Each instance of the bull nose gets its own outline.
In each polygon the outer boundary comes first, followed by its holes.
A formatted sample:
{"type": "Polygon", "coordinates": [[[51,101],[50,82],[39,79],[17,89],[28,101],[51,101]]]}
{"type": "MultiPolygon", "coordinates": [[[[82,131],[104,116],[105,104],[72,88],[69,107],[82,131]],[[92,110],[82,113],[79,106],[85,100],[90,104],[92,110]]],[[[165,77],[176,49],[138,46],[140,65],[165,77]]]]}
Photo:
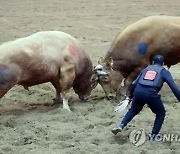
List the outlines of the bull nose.
{"type": "Polygon", "coordinates": [[[108,100],[111,100],[115,98],[115,95],[111,94],[110,93],[107,97],[108,100]]]}
{"type": "Polygon", "coordinates": [[[114,96],[108,96],[107,98],[110,100],[114,99],[114,96]]]}
{"type": "Polygon", "coordinates": [[[82,100],[84,101],[88,101],[88,96],[87,98],[83,98],[82,100]]]}
{"type": "Polygon", "coordinates": [[[80,96],[79,98],[84,101],[88,101],[88,96],[80,96]]]}

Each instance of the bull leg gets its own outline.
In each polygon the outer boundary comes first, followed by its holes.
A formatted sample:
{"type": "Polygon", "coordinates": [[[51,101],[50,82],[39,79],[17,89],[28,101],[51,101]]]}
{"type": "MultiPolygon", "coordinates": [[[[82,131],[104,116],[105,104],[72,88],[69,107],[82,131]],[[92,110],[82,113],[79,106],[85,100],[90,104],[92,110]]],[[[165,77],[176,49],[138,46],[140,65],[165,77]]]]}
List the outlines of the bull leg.
{"type": "MultiPolygon", "coordinates": [[[[4,66],[1,66],[0,64],[0,98],[2,98],[16,83],[17,85],[17,79],[18,81],[17,76],[19,76],[12,73],[14,72],[10,70],[4,66]]],[[[16,72],[18,72],[17,70],[16,72]]]]}
{"type": "Polygon", "coordinates": [[[65,110],[71,111],[69,106],[68,103],[67,91],[62,93],[63,101],[63,109],[67,109],[65,110]]]}
{"type": "Polygon", "coordinates": [[[134,71],[130,73],[126,79],[124,81],[124,87],[121,88],[120,93],[120,94],[124,96],[129,95],[129,89],[132,83],[136,78],[139,74],[140,72],[144,67],[139,67],[135,69],[134,70],[134,71]]]}
{"type": "Polygon", "coordinates": [[[58,104],[63,101],[62,100],[60,93],[61,91],[60,85],[58,80],[57,82],[52,82],[52,84],[56,90],[56,95],[54,99],[53,100],[55,104],[58,104]]]}
{"type": "Polygon", "coordinates": [[[129,95],[129,90],[131,89],[129,89],[132,83],[137,77],[141,71],[143,69],[151,62],[147,61],[149,60],[147,59],[143,61],[141,66],[134,69],[128,76],[125,80],[124,82],[124,86],[121,90],[120,92],[122,96],[123,95],[124,96],[129,95]]]}
{"type": "Polygon", "coordinates": [[[59,81],[55,82],[51,82],[54,87],[55,87],[56,91],[56,96],[54,100],[55,105],[56,104],[59,103],[63,101],[63,105],[63,109],[65,109],[69,111],[71,111],[69,105],[68,104],[68,100],[67,91],[62,93],[62,98],[61,97],[60,92],[61,94],[61,88],[59,82],[59,81]],[[63,98],[63,100],[62,99],[63,98]]]}
{"type": "Polygon", "coordinates": [[[13,86],[17,83],[15,81],[9,80],[10,81],[6,84],[7,83],[0,84],[0,100],[13,86]]]}
{"type": "Polygon", "coordinates": [[[124,84],[125,85],[121,88],[120,93],[123,97],[124,96],[128,95],[128,91],[134,79],[135,78],[133,78],[130,76],[129,76],[125,79],[124,84]]]}

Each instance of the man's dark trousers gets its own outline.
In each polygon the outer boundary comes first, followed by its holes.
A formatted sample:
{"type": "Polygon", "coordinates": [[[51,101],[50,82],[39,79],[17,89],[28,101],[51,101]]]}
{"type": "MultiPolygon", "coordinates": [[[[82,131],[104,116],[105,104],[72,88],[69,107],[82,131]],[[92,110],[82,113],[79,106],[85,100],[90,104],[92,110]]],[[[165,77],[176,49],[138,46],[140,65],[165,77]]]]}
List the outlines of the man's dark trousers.
{"type": "Polygon", "coordinates": [[[152,112],[156,114],[156,118],[155,119],[153,128],[152,133],[153,134],[158,134],[162,126],[165,116],[166,112],[163,104],[159,95],[149,95],[138,92],[135,92],[133,96],[134,96],[133,99],[132,105],[128,112],[126,114],[122,122],[120,123],[123,124],[125,126],[132,120],[134,116],[138,114],[142,109],[145,104],[149,105],[148,106],[152,111],[152,112]]]}

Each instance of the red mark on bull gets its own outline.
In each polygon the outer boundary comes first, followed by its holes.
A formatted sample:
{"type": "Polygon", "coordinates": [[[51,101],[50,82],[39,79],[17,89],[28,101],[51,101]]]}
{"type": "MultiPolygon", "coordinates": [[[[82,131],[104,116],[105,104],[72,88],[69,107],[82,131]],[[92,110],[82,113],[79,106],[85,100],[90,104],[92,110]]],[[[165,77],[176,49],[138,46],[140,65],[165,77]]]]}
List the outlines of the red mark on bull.
{"type": "Polygon", "coordinates": [[[77,56],[78,54],[77,48],[73,45],[69,45],[69,52],[72,54],[70,55],[77,56]]]}

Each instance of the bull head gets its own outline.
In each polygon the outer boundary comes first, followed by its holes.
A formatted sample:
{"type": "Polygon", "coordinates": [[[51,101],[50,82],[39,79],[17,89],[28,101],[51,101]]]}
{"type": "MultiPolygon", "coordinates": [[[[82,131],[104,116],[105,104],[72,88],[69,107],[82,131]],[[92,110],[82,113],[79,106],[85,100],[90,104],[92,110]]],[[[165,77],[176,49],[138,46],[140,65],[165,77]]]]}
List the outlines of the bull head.
{"type": "Polygon", "coordinates": [[[111,57],[105,60],[103,57],[101,57],[98,62],[100,64],[96,66],[95,69],[98,79],[99,84],[101,85],[105,93],[107,98],[110,99],[114,98],[119,90],[120,90],[122,79],[123,81],[123,77],[120,71],[118,70],[113,69],[113,58],[111,57]]]}
{"type": "Polygon", "coordinates": [[[81,75],[78,79],[78,82],[75,83],[73,87],[75,91],[79,96],[80,99],[86,101],[87,101],[90,94],[93,89],[97,86],[98,82],[98,78],[95,72],[91,70],[90,72],[90,70],[86,70],[84,73],[83,79],[81,75]]]}

